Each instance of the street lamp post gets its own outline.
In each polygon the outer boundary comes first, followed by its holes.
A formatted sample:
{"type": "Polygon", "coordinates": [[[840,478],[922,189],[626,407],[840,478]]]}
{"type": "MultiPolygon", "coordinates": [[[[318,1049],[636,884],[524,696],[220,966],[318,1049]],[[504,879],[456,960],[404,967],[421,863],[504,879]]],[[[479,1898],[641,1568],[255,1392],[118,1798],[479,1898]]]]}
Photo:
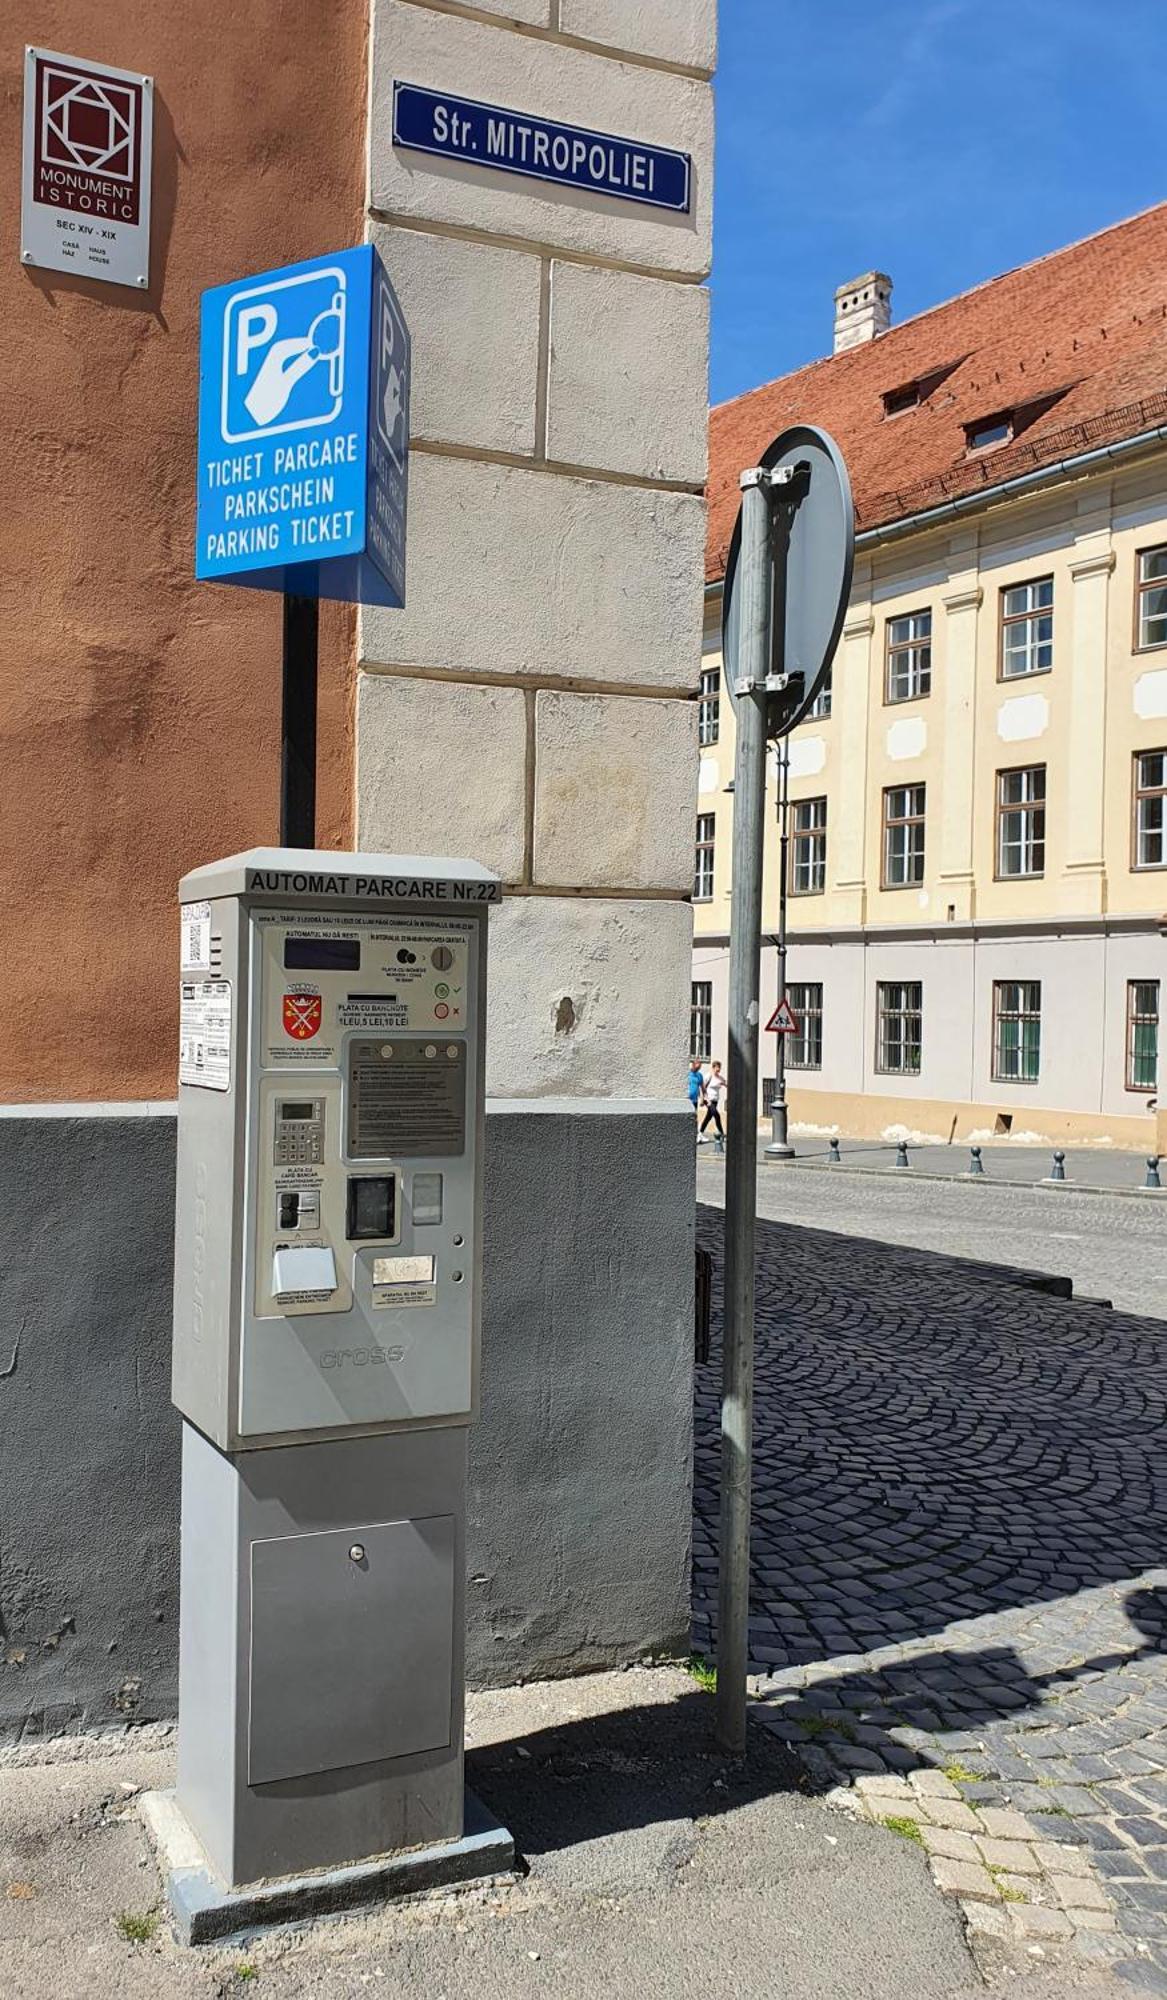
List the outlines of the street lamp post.
{"type": "MultiPolygon", "coordinates": [[[[779,882],[778,927],[776,942],[777,972],[777,1001],[780,1009],[787,996],[787,922],[789,811],[789,737],[784,735],[778,740],[777,752],[779,843],[779,882]]],[[[788,1137],[788,1109],[786,1099],[786,1033],[779,1031],[777,1036],[775,1089],[771,1114],[771,1140],[764,1149],[764,1157],[772,1159],[788,1159],[796,1156],[788,1137]]]]}

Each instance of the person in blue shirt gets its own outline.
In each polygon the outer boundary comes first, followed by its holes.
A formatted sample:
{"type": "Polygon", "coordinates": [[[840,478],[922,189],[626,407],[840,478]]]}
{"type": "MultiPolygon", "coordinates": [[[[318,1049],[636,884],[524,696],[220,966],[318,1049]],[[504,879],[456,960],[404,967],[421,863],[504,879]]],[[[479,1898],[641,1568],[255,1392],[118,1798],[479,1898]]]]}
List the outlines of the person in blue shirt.
{"type": "Polygon", "coordinates": [[[699,1115],[705,1097],[704,1082],[701,1064],[697,1061],[691,1061],[687,1082],[689,1100],[695,1115],[699,1115]]]}

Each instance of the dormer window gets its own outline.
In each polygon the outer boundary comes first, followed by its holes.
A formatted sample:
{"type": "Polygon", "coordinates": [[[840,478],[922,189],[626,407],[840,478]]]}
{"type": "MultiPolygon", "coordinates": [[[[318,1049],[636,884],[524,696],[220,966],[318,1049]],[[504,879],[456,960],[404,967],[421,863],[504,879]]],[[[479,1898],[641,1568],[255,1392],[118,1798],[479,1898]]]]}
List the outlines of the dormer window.
{"type": "Polygon", "coordinates": [[[965,357],[961,356],[930,367],[914,378],[902,382],[882,392],[881,398],[885,419],[922,407],[955,371],[960,368],[965,357]]]}
{"type": "Polygon", "coordinates": [[[882,400],[885,417],[890,417],[918,407],[921,400],[921,383],[917,380],[913,380],[883,393],[882,400]]]}
{"type": "Polygon", "coordinates": [[[966,445],[969,452],[984,450],[1010,442],[1014,435],[1013,413],[1004,411],[965,426],[966,445]]]}

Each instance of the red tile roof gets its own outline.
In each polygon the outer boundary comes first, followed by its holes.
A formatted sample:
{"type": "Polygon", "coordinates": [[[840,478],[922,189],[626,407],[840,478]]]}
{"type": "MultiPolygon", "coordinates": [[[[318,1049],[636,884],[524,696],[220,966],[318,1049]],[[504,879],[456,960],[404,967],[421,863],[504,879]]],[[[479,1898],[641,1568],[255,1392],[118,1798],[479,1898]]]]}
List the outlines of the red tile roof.
{"type": "Polygon", "coordinates": [[[849,465],[860,532],[1091,448],[1167,422],[1167,202],[1084,241],[998,277],[849,351],[822,359],[711,410],[706,579],[720,580],[739,502],[738,476],[790,422],[814,422],[833,433],[849,465]],[[1016,413],[1012,443],[970,453],[966,428],[1005,411],[1016,413]],[[921,384],[918,406],[887,416],[883,397],[915,381],[921,384]]]}

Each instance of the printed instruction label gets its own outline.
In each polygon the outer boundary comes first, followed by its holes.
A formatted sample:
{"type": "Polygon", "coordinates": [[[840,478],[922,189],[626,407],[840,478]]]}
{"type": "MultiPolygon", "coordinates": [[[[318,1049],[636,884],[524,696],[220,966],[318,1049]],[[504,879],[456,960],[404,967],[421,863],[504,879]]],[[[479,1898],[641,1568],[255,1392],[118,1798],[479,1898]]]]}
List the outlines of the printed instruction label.
{"type": "Polygon", "coordinates": [[[211,909],[209,901],[183,905],[181,911],[181,966],[184,971],[207,972],[211,971],[211,909]]]}
{"type": "Polygon", "coordinates": [[[383,1291],[375,1285],[372,1295],[372,1304],[374,1308],[430,1307],[436,1304],[436,1285],[395,1285],[383,1291]]]}
{"type": "Polygon", "coordinates": [[[384,999],[349,995],[347,1000],[337,1003],[337,1017],[340,1026],[375,1031],[408,1026],[408,1005],[389,996],[384,999]]]}
{"type": "Polygon", "coordinates": [[[232,1025],[231,984],[226,979],[181,982],[179,1083],[223,1091],[230,1090],[230,1072],[232,1025]]]}

